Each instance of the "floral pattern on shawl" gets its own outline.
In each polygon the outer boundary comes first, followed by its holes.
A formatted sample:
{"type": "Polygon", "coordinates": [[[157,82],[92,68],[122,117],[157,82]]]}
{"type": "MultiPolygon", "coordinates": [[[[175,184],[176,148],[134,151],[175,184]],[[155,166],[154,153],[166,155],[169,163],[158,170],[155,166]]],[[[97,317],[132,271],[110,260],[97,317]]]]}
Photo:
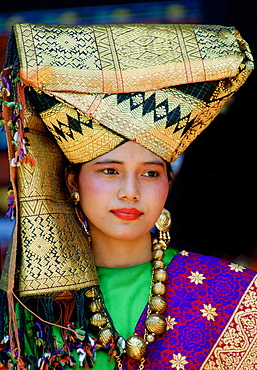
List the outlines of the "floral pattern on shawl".
{"type": "MultiPolygon", "coordinates": [[[[234,370],[238,369],[253,370],[257,363],[257,293],[256,272],[244,268],[240,268],[229,262],[219,259],[186,252],[180,252],[167,267],[169,277],[166,294],[168,305],[165,315],[168,322],[174,325],[168,325],[169,330],[158,338],[154,343],[148,345],[148,353],[145,364],[145,369],[208,370],[234,370]]],[[[138,369],[138,364],[127,358],[123,358],[123,370],[138,369]]],[[[146,316],[146,308],[136,328],[136,334],[144,335],[144,323],[146,316]]]]}

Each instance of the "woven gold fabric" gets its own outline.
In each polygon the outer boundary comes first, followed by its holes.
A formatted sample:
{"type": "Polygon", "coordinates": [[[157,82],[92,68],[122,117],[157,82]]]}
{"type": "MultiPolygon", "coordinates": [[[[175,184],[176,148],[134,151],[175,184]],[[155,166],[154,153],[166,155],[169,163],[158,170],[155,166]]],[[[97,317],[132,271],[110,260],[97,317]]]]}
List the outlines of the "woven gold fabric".
{"type": "Polygon", "coordinates": [[[63,154],[50,136],[45,126],[41,120],[27,110],[25,117],[25,126],[30,128],[29,138],[30,144],[30,153],[36,162],[36,166],[25,165],[18,168],[19,208],[20,236],[20,243],[22,247],[19,289],[21,295],[45,294],[67,290],[76,290],[97,284],[97,277],[91,251],[76,215],[65,185],[63,154]]]}
{"type": "Polygon", "coordinates": [[[56,138],[62,150],[72,163],[85,162],[109,151],[125,140],[134,140],[171,163],[181,154],[190,143],[214,118],[225,103],[245,81],[253,67],[252,59],[248,46],[233,27],[190,25],[128,25],[62,26],[21,24],[15,26],[16,41],[20,59],[20,77],[24,83],[32,86],[37,90],[55,97],[61,102],[41,112],[41,117],[56,138]]]}
{"type": "MultiPolygon", "coordinates": [[[[22,106],[21,114],[23,127],[16,128],[22,134],[23,128],[28,129],[29,155],[36,163],[35,167],[24,163],[16,168],[18,183],[17,192],[15,175],[13,179],[17,201],[18,216],[17,220],[20,269],[19,274],[19,295],[27,296],[75,290],[98,284],[92,255],[80,225],[76,218],[64,181],[64,155],[73,163],[86,162],[113,149],[127,140],[134,140],[171,163],[213,119],[225,103],[245,81],[253,68],[252,56],[246,43],[234,28],[194,25],[159,25],[67,26],[16,24],[10,41],[6,65],[3,74],[7,89],[11,86],[9,99],[22,106]]],[[[8,254],[1,287],[10,292],[12,283],[16,251],[15,243],[12,256],[8,254]]],[[[20,135],[19,146],[24,145],[20,135]]],[[[12,145],[12,138],[9,138],[9,149],[12,145]]]]}
{"type": "Polygon", "coordinates": [[[233,27],[193,25],[146,25],[142,24],[134,25],[65,26],[47,25],[18,24],[14,28],[17,38],[17,43],[21,64],[20,73],[23,80],[36,87],[45,89],[49,91],[69,91],[85,93],[118,93],[154,90],[176,85],[214,80],[235,76],[244,58],[239,42],[241,38],[233,27]]]}

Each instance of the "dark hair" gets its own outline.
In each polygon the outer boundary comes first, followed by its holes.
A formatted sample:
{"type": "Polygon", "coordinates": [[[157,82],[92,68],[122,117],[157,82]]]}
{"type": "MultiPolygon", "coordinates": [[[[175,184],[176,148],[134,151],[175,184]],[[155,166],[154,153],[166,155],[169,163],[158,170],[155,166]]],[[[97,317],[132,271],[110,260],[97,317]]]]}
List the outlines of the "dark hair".
{"type": "Polygon", "coordinates": [[[85,163],[76,163],[78,164],[73,163],[69,163],[67,166],[68,173],[69,172],[71,172],[75,174],[75,179],[78,180],[78,177],[80,172],[81,166],[85,163]]]}

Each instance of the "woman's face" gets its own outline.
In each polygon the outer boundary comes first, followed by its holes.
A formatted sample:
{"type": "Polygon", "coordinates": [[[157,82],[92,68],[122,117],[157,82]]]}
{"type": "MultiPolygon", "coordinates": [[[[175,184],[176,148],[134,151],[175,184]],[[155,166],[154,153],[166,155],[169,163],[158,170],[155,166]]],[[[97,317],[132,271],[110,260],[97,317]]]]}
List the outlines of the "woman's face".
{"type": "Polygon", "coordinates": [[[139,238],[146,235],[159,217],[166,200],[169,188],[169,182],[167,174],[166,163],[159,157],[135,142],[129,141],[106,154],[82,165],[75,188],[80,194],[80,203],[83,211],[88,219],[90,229],[93,241],[95,235],[122,240],[131,240],[139,238]]]}

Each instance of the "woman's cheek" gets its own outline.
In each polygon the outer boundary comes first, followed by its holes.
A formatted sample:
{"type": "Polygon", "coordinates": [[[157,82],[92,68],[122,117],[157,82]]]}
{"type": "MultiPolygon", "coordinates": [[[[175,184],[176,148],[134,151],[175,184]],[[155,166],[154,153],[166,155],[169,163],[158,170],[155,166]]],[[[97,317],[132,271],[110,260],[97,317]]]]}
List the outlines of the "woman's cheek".
{"type": "MultiPolygon", "coordinates": [[[[162,200],[164,204],[166,200],[169,192],[169,183],[166,181],[160,181],[160,182],[153,190],[153,197],[157,197],[154,199],[159,199],[160,201],[162,200]]],[[[148,191],[149,193],[149,188],[148,191]]]]}
{"type": "Polygon", "coordinates": [[[83,196],[89,197],[101,194],[101,193],[106,192],[108,187],[102,180],[97,178],[94,176],[89,176],[89,177],[81,179],[81,180],[79,183],[79,191],[82,196],[85,195],[83,196]]]}

